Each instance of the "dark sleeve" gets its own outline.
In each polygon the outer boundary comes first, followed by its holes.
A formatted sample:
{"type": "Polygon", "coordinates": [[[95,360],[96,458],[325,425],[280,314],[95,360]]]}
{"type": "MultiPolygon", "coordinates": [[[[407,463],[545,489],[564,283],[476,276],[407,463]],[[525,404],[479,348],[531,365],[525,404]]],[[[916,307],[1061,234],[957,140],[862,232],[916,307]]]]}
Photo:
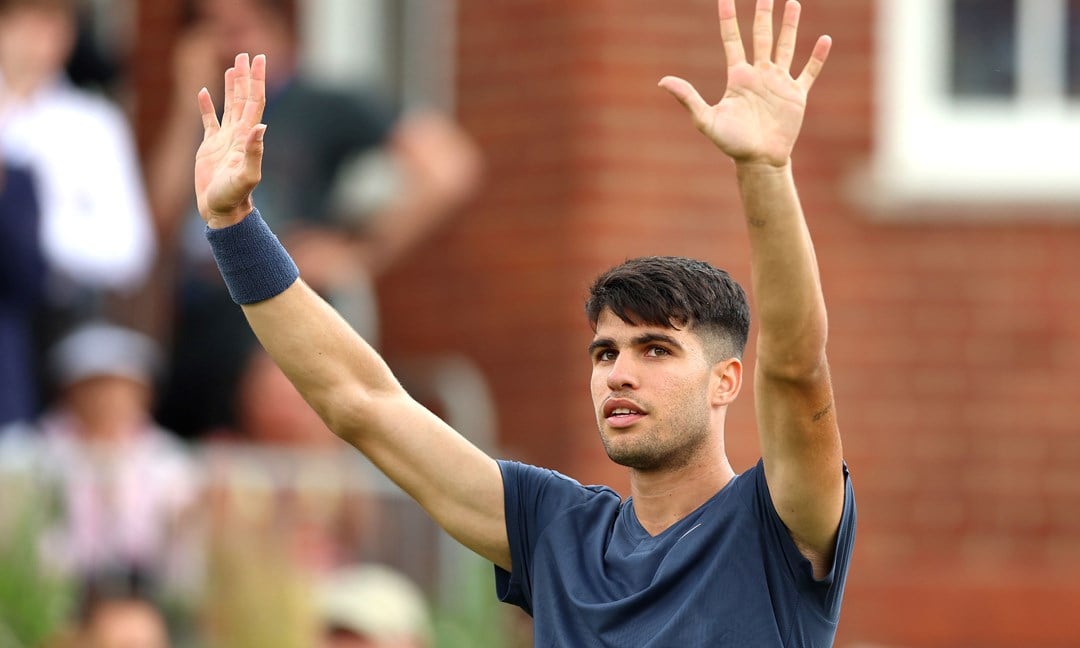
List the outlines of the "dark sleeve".
{"type": "Polygon", "coordinates": [[[511,554],[512,572],[507,572],[496,565],[496,590],[500,601],[516,605],[532,615],[531,566],[537,541],[550,522],[561,514],[595,495],[594,491],[557,472],[511,461],[499,461],[504,487],[504,502],[507,533],[511,554]]]}
{"type": "Polygon", "coordinates": [[[17,167],[8,166],[0,170],[2,174],[0,194],[0,300],[30,305],[36,302],[43,292],[46,268],[40,244],[39,227],[39,205],[32,176],[27,170],[17,167]]]}
{"type": "Polygon", "coordinates": [[[843,507],[831,570],[821,579],[814,578],[813,568],[809,560],[800,552],[786,527],[775,509],[768,489],[763,463],[760,459],[754,470],[751,508],[760,519],[764,529],[764,540],[770,560],[784,563],[781,568],[793,578],[797,588],[804,599],[813,603],[824,617],[833,621],[838,619],[847,574],[853,547],[856,523],[856,510],[852,485],[847,465],[843,464],[845,491],[843,507]]]}
{"type": "Polygon", "coordinates": [[[339,162],[359,153],[382,146],[387,142],[400,116],[398,109],[389,102],[372,93],[341,93],[327,93],[321,108],[329,122],[335,125],[332,131],[327,131],[332,137],[332,141],[328,143],[335,151],[335,157],[339,162]]]}

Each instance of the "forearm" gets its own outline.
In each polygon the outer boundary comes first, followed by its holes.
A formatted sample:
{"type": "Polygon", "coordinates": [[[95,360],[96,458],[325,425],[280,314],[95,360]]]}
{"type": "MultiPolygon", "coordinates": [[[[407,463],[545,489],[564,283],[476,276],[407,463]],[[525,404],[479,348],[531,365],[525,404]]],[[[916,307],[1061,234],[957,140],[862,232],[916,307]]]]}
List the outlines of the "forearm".
{"type": "Polygon", "coordinates": [[[244,312],[253,330],[263,346],[305,399],[335,433],[351,441],[366,410],[379,396],[400,394],[401,388],[382,358],[320,297],[300,279],[286,290],[273,298],[243,306],[244,312]]]}
{"type": "Polygon", "coordinates": [[[795,379],[816,373],[823,365],[828,325],[815,253],[794,184],[790,163],[782,167],[745,163],[737,165],[737,177],[749,232],[751,255],[752,287],[759,318],[758,361],[762,370],[776,375],[795,379]]]}
{"type": "Polygon", "coordinates": [[[243,216],[235,209],[221,212],[218,219],[208,218],[207,237],[232,299],[242,306],[252,328],[262,344],[303,396],[335,432],[344,436],[352,433],[345,428],[356,428],[355,421],[369,418],[368,407],[382,395],[399,396],[402,391],[382,359],[331,307],[299,278],[299,269],[255,209],[243,216]]]}
{"type": "Polygon", "coordinates": [[[509,570],[511,562],[502,509],[503,498],[501,475],[496,462],[410,397],[400,385],[380,356],[324,301],[300,280],[274,298],[243,306],[246,317],[266,350],[314,409],[334,432],[365,454],[382,472],[416,500],[449,534],[480,555],[509,570]]]}

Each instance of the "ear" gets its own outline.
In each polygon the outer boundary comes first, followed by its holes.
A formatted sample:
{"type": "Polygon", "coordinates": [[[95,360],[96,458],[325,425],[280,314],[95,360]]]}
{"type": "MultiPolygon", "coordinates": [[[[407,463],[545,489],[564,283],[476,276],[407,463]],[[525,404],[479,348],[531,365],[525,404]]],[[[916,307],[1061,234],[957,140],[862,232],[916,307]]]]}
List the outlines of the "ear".
{"type": "Polygon", "coordinates": [[[743,365],[740,359],[733,357],[717,362],[713,365],[710,377],[709,396],[710,404],[714,406],[726,406],[733,402],[740,392],[742,383],[743,365]]]}

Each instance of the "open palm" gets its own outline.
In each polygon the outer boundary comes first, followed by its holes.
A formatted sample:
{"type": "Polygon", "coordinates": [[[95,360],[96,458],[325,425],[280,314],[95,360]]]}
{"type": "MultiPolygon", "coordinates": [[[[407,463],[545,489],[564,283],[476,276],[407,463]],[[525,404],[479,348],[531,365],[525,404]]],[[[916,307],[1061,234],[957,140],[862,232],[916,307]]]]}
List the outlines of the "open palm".
{"type": "Polygon", "coordinates": [[[204,138],[196,154],[195,173],[195,186],[198,209],[204,220],[212,227],[223,227],[239,221],[253,209],[251,194],[261,177],[261,166],[265,125],[260,123],[265,104],[266,58],[261,54],[249,63],[248,54],[239,54],[233,66],[226,71],[223,115],[219,124],[210,94],[205,88],[200,91],[198,98],[204,129],[204,138]]]}
{"type": "Polygon", "coordinates": [[[796,79],[790,75],[801,8],[797,0],[787,0],[781,30],[774,49],[772,22],[773,0],[757,0],[753,29],[753,63],[747,60],[737,21],[734,0],[718,0],[720,29],[728,65],[727,89],[724,96],[716,106],[707,104],[691,84],[680,78],[669,76],[661,80],[660,85],[678,99],[691,113],[698,129],[735,161],[760,161],[779,167],[787,163],[801,127],[809,91],[822,68],[831,46],[831,39],[825,35],[819,38],[808,62],[796,79]]]}

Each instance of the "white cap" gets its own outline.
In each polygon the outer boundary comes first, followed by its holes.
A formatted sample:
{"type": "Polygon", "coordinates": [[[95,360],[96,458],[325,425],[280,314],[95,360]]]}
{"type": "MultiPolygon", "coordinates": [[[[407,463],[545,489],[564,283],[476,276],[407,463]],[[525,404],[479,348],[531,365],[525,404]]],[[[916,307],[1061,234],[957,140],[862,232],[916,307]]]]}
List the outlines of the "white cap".
{"type": "Polygon", "coordinates": [[[85,379],[98,376],[115,376],[128,378],[146,384],[152,383],[161,361],[161,354],[156,343],[146,335],[133,330],[106,323],[90,323],[78,327],[59,341],[50,352],[49,361],[58,385],[66,386],[85,379]]]}
{"type": "Polygon", "coordinates": [[[424,593],[416,584],[394,569],[382,565],[370,564],[346,568],[330,576],[320,587],[318,599],[320,620],[323,625],[346,629],[376,641],[394,641],[419,640],[428,645],[431,639],[431,623],[424,593]]]}

